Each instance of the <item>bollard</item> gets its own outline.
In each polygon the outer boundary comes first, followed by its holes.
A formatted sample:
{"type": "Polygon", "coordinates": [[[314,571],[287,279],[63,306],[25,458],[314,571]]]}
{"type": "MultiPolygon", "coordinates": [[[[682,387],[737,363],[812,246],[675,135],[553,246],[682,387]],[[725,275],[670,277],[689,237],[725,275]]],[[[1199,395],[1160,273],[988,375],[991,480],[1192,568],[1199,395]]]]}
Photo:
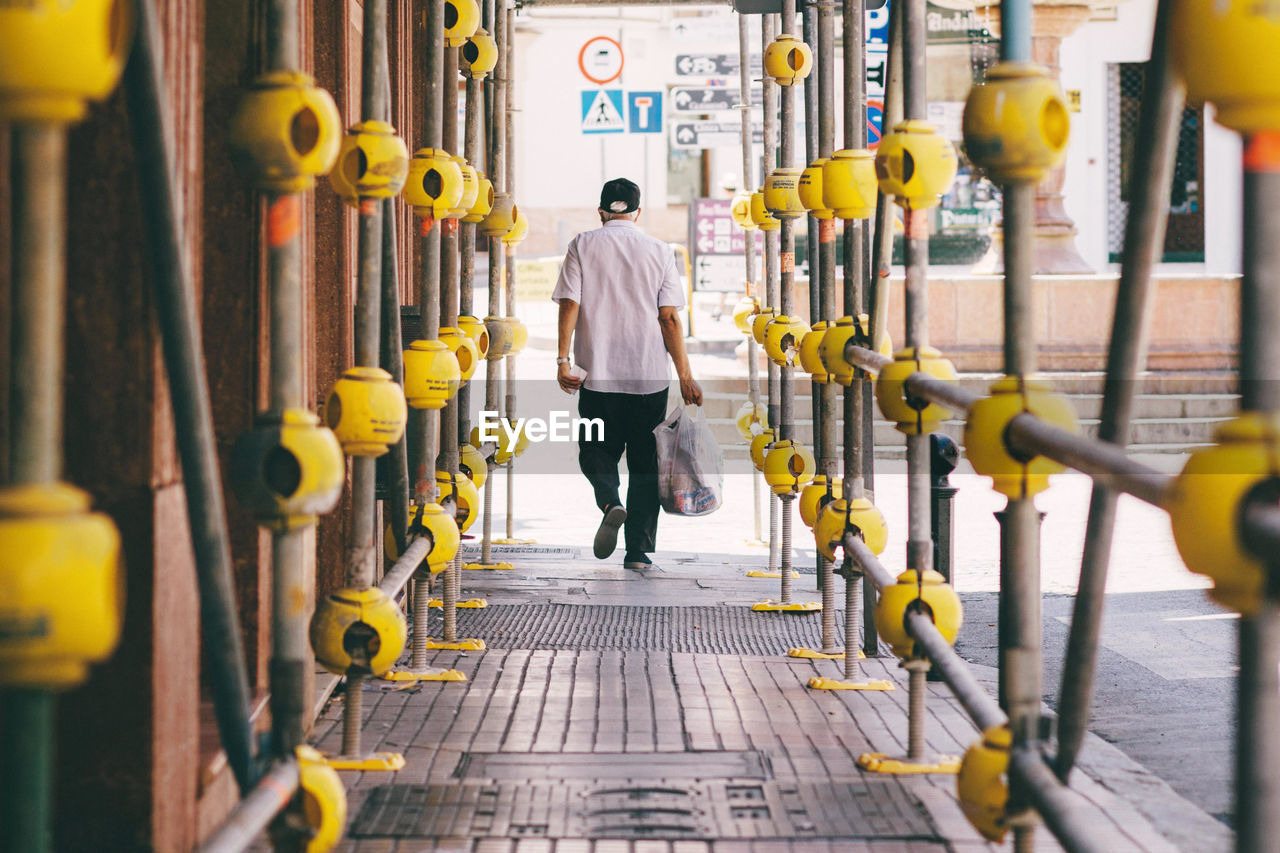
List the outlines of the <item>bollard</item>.
{"type": "Polygon", "coordinates": [[[953,440],[940,433],[932,433],[931,438],[930,470],[932,479],[931,498],[932,532],[934,544],[934,568],[943,576],[947,583],[955,583],[952,573],[954,530],[954,499],[958,489],[950,485],[949,476],[957,466],[960,454],[959,448],[953,440]]]}

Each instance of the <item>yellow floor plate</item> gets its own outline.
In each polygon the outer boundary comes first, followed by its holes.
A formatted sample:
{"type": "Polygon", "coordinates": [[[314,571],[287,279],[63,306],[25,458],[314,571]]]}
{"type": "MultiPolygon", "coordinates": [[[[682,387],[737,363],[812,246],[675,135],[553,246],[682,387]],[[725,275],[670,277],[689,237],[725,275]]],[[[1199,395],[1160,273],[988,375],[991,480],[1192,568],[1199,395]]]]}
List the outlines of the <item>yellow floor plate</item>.
{"type": "Polygon", "coordinates": [[[491,544],[510,545],[530,545],[537,544],[537,540],[533,539],[507,538],[501,538],[499,539],[493,539],[491,544]]]}
{"type": "Polygon", "coordinates": [[[821,611],[822,605],[818,602],[794,602],[787,604],[771,600],[751,605],[751,609],[755,611],[782,612],[812,612],[821,611]]]}
{"type": "MultiPolygon", "coordinates": [[[[461,608],[478,609],[488,607],[487,600],[483,599],[469,599],[456,602],[456,607],[461,608]]],[[[428,607],[432,608],[443,609],[443,604],[442,599],[433,598],[428,600],[428,607]]]]}
{"type": "MultiPolygon", "coordinates": [[[[758,570],[753,570],[746,573],[746,577],[753,578],[776,578],[780,579],[782,576],[781,572],[774,572],[758,570]]],[[[792,571],[792,578],[800,578],[799,572],[792,571]]]]}
{"type": "MultiPolygon", "coordinates": [[[[804,648],[790,648],[787,653],[788,657],[821,660],[842,660],[846,657],[843,651],[835,653],[825,653],[819,650],[804,648]]],[[[858,659],[865,659],[865,653],[860,650],[858,653],[858,659]]]]}
{"type": "Polygon", "coordinates": [[[336,770],[369,771],[394,772],[401,770],[405,765],[405,760],[402,754],[387,752],[380,752],[362,756],[341,756],[325,757],[325,763],[336,770]]]}
{"type": "Polygon", "coordinates": [[[859,767],[870,772],[901,775],[940,774],[958,774],[962,762],[959,756],[934,756],[931,762],[918,762],[903,758],[890,758],[883,754],[869,753],[858,756],[857,763],[859,767]]]}
{"type": "Polygon", "coordinates": [[[769,542],[757,539],[746,539],[742,542],[749,547],[769,547],[769,542]]]}
{"type": "Polygon", "coordinates": [[[873,691],[892,691],[896,688],[890,680],[871,680],[863,682],[851,682],[823,677],[813,677],[806,684],[810,689],[839,691],[844,690],[873,691]]]}
{"type": "Polygon", "coordinates": [[[428,638],[425,642],[425,648],[434,650],[482,651],[487,649],[485,641],[481,639],[471,638],[449,642],[442,640],[437,640],[428,638]]]}
{"type": "Polygon", "coordinates": [[[467,681],[466,675],[460,671],[453,669],[431,669],[418,672],[408,670],[396,671],[389,671],[381,677],[385,680],[396,682],[429,681],[452,682],[463,682],[467,681]]]}
{"type": "Polygon", "coordinates": [[[506,562],[500,562],[498,563],[490,563],[486,564],[478,563],[468,563],[463,565],[463,570],[512,570],[515,568],[513,564],[506,562]]]}

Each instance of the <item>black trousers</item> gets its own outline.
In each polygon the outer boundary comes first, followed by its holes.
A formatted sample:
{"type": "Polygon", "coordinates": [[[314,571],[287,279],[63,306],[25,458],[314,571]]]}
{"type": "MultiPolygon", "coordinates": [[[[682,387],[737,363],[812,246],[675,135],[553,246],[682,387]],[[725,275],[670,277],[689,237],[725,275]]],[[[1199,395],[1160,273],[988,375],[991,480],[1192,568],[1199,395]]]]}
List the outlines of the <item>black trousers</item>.
{"type": "Polygon", "coordinates": [[[659,511],[656,441],[652,430],[666,418],[667,390],[644,395],[594,391],[584,388],[579,391],[579,413],[582,418],[599,418],[604,424],[603,440],[599,440],[599,430],[584,430],[579,441],[579,465],[594,489],[596,503],[602,512],[610,505],[621,504],[618,464],[625,449],[629,474],[624,540],[627,553],[652,553],[656,547],[656,533],[659,511]]]}

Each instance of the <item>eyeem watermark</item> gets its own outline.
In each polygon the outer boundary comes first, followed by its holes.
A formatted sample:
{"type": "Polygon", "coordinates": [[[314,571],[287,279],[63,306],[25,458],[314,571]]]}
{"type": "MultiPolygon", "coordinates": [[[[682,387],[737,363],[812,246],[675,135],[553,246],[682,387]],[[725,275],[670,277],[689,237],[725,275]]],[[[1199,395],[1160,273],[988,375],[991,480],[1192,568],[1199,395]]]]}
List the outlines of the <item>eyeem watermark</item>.
{"type": "Polygon", "coordinates": [[[551,411],[547,420],[539,418],[517,418],[513,424],[496,411],[482,410],[480,414],[479,428],[480,440],[484,442],[502,442],[506,450],[514,448],[522,434],[530,442],[550,441],[555,442],[604,441],[603,419],[572,417],[568,411],[551,411]]]}

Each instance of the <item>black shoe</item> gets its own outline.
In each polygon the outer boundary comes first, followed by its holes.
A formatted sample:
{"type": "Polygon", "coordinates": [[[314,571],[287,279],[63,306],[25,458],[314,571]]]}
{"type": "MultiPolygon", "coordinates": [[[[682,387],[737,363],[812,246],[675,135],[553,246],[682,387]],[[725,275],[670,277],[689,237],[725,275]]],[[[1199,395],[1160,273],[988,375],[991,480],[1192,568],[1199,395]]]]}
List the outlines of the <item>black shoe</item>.
{"type": "Polygon", "coordinates": [[[624,557],[624,568],[629,569],[637,569],[641,570],[645,569],[652,568],[653,564],[647,554],[641,552],[639,553],[627,553],[624,557]]]}
{"type": "Polygon", "coordinates": [[[621,505],[614,505],[607,509],[595,536],[593,547],[593,554],[598,559],[604,559],[611,555],[616,548],[618,532],[624,523],[627,517],[626,509],[621,505]]]}

